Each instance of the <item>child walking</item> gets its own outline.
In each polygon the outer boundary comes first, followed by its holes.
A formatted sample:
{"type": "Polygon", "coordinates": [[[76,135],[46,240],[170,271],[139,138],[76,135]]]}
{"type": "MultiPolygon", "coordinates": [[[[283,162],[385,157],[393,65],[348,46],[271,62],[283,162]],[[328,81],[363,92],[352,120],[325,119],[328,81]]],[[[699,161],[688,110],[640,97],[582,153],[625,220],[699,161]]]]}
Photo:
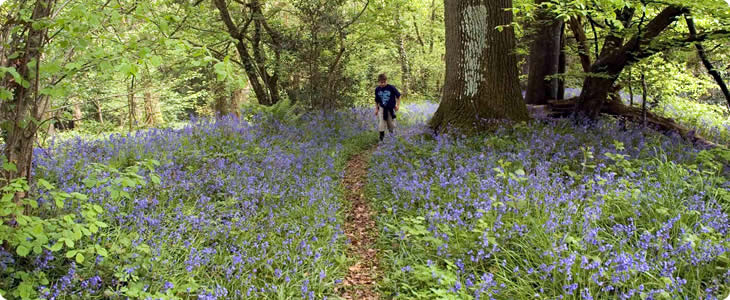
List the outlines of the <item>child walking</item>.
{"type": "Polygon", "coordinates": [[[378,123],[379,137],[381,142],[383,141],[386,128],[392,134],[395,128],[395,119],[396,117],[395,112],[399,110],[401,94],[394,86],[387,83],[387,76],[381,73],[378,77],[378,85],[375,90],[375,114],[379,119],[378,123]]]}

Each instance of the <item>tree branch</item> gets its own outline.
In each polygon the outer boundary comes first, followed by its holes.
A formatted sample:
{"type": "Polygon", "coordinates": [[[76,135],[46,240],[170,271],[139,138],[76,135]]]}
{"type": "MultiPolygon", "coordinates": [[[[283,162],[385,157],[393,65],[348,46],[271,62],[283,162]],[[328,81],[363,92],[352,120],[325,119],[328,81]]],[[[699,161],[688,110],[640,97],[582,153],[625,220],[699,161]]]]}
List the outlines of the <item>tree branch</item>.
{"type": "Polygon", "coordinates": [[[241,34],[238,30],[238,28],[233,21],[231,17],[226,4],[224,0],[212,0],[214,4],[218,9],[222,20],[226,26],[230,35],[235,39],[240,40],[241,38],[241,34]]]}
{"type": "Polygon", "coordinates": [[[340,29],[343,30],[355,23],[362,15],[367,8],[370,0],[366,0],[366,2],[363,8],[352,20],[341,27],[340,29]]]}

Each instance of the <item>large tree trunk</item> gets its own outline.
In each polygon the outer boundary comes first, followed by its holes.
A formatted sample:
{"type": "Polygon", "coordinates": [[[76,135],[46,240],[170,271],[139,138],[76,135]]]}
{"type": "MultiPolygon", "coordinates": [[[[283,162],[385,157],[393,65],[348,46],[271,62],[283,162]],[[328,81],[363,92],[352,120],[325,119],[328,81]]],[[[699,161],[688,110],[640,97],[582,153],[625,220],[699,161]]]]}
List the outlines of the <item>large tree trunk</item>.
{"type": "Polygon", "coordinates": [[[506,9],[512,7],[512,0],[445,0],[446,46],[446,77],[443,98],[430,124],[437,131],[445,130],[449,126],[470,130],[482,127],[484,119],[499,119],[524,120],[528,119],[527,109],[519,89],[518,71],[515,50],[515,36],[512,28],[508,27],[498,30],[497,26],[512,24],[512,13],[506,9]]]}
{"type": "MultiPolygon", "coordinates": [[[[547,104],[548,100],[558,98],[558,85],[557,80],[548,77],[555,75],[559,72],[559,68],[561,48],[561,41],[563,22],[559,21],[545,8],[539,7],[536,19],[534,23],[536,31],[534,35],[529,58],[529,68],[528,85],[525,99],[528,104],[539,105],[547,104]]],[[[537,0],[539,5],[550,0],[537,0]]]]}

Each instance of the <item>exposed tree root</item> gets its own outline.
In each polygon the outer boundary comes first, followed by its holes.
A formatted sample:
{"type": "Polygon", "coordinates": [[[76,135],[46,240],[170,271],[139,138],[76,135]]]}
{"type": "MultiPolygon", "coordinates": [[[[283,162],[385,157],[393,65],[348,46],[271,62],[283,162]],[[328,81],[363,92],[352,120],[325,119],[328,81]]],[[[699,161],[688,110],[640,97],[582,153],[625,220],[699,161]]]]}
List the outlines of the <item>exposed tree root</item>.
{"type": "MultiPolygon", "coordinates": [[[[707,147],[723,147],[699,135],[693,130],[686,128],[670,118],[663,117],[647,111],[646,114],[646,120],[647,126],[665,134],[676,133],[686,140],[700,146],[707,147]]],[[[624,119],[639,124],[643,123],[643,114],[641,108],[631,107],[624,104],[617,97],[613,97],[601,106],[601,113],[624,119]]],[[[557,101],[550,101],[548,105],[541,108],[531,108],[537,111],[543,110],[544,114],[553,117],[565,117],[571,115],[575,112],[575,107],[577,98],[557,101]]]]}

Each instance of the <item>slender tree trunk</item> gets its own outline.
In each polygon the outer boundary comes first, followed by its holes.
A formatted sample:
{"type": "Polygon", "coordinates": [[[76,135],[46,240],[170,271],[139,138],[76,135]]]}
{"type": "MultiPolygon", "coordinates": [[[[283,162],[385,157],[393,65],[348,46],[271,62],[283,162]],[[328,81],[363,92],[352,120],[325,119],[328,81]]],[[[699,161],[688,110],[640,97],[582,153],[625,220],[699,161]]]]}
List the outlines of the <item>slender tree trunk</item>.
{"type": "Polygon", "coordinates": [[[408,57],[405,46],[405,41],[402,31],[399,35],[398,44],[400,63],[401,61],[401,68],[403,81],[402,92],[404,98],[408,97],[410,92],[411,78],[412,78],[411,73],[408,57]]]}
{"type": "Polygon", "coordinates": [[[641,75],[642,93],[642,104],[641,108],[642,114],[642,123],[644,128],[648,127],[647,126],[647,102],[648,94],[647,96],[648,91],[647,82],[646,84],[645,75],[643,71],[641,75]]]}
{"type": "MultiPolygon", "coordinates": [[[[38,27],[34,26],[38,22],[48,17],[52,10],[54,1],[48,0],[37,0],[35,4],[30,20],[22,26],[26,28],[15,32],[20,32],[24,35],[18,40],[14,40],[10,49],[9,53],[21,53],[18,57],[3,60],[8,64],[2,67],[14,67],[23,79],[29,81],[25,85],[7,78],[0,78],[4,87],[10,90],[13,96],[10,100],[0,101],[0,123],[4,123],[3,130],[5,137],[3,152],[5,159],[15,165],[17,170],[7,171],[0,169],[6,182],[18,178],[26,178],[31,181],[31,175],[33,148],[39,127],[39,123],[31,120],[41,120],[45,112],[45,106],[39,93],[39,64],[46,39],[46,33],[47,29],[43,26],[38,27]],[[30,62],[36,62],[33,70],[30,69],[30,62]]],[[[16,202],[25,195],[16,193],[16,202]]]]}
{"type": "MultiPolygon", "coordinates": [[[[397,38],[398,55],[401,66],[402,80],[401,92],[403,97],[407,98],[410,92],[410,86],[412,77],[410,71],[410,67],[408,59],[408,55],[406,50],[405,43],[404,25],[400,22],[400,15],[396,14],[395,18],[395,23],[398,29],[398,40],[397,38]]],[[[417,31],[417,38],[419,35],[417,31]]]]}
{"type": "Polygon", "coordinates": [[[104,122],[103,114],[101,104],[96,100],[93,101],[95,108],[96,106],[96,120],[101,124],[105,123],[104,122]]]}
{"type": "Polygon", "coordinates": [[[245,89],[239,88],[233,91],[229,109],[236,117],[240,117],[241,115],[241,106],[246,100],[246,95],[247,91],[245,89]]]}
{"type": "Polygon", "coordinates": [[[131,81],[131,83],[128,88],[128,92],[127,99],[128,97],[129,125],[129,131],[131,132],[133,129],[136,122],[137,116],[136,110],[135,95],[135,76],[132,76],[131,81]]]}
{"type": "Polygon", "coordinates": [[[145,124],[150,127],[154,127],[160,125],[160,113],[159,102],[157,96],[149,92],[145,92],[144,95],[145,117],[145,124]]]}
{"type": "MultiPolygon", "coordinates": [[[[566,43],[566,37],[565,28],[567,24],[563,23],[561,28],[560,51],[559,59],[558,72],[560,75],[564,75],[567,70],[567,65],[565,49],[566,43]]],[[[556,78],[558,87],[557,94],[557,99],[561,100],[565,99],[565,76],[560,76],[562,77],[556,78]]]]}
{"type": "MultiPolygon", "coordinates": [[[[558,88],[556,80],[549,78],[559,72],[560,57],[561,49],[561,33],[563,26],[562,22],[557,20],[552,14],[542,7],[539,9],[535,23],[536,32],[533,38],[532,46],[530,51],[529,64],[528,86],[525,99],[528,104],[539,105],[543,105],[547,104],[548,100],[557,99],[558,93],[558,88]]],[[[546,2],[550,2],[550,0],[537,0],[539,4],[546,2]]]]}
{"type": "Polygon", "coordinates": [[[81,104],[77,101],[72,105],[73,115],[73,119],[71,123],[71,128],[76,128],[79,121],[80,122],[83,118],[83,114],[81,108],[81,104]]]}
{"type": "MultiPolygon", "coordinates": [[[[51,105],[51,101],[49,96],[45,95],[41,97],[42,104],[43,118],[44,121],[47,121],[44,126],[47,126],[45,133],[45,137],[43,138],[42,143],[45,144],[47,137],[53,137],[56,133],[55,126],[53,118],[54,113],[50,111],[51,105]]],[[[39,128],[39,130],[43,131],[43,128],[39,128]]]]}
{"type": "Polygon", "coordinates": [[[209,89],[214,98],[213,108],[214,112],[217,117],[222,117],[226,116],[231,113],[229,109],[230,107],[229,103],[229,99],[230,95],[226,93],[226,87],[222,82],[218,81],[211,82],[211,84],[209,89]]]}
{"type": "Polygon", "coordinates": [[[436,0],[432,0],[431,7],[431,11],[429,27],[429,53],[433,53],[435,36],[434,35],[434,29],[433,31],[435,21],[436,19],[436,13],[437,9],[436,4],[436,0]]]}
{"type": "MultiPolygon", "coordinates": [[[[719,72],[714,68],[707,55],[702,43],[698,41],[695,44],[698,54],[703,64],[709,73],[713,78],[716,82],[720,88],[727,102],[729,110],[730,108],[730,91],[728,88],[719,72]]],[[[689,13],[685,14],[685,19],[689,29],[690,34],[690,38],[695,39],[697,36],[697,32],[695,24],[692,16],[689,13]]]]}
{"type": "MultiPolygon", "coordinates": [[[[46,136],[49,137],[56,135],[55,124],[56,126],[55,121],[49,121],[48,123],[48,127],[46,131],[46,136]]],[[[54,117],[54,115],[55,114],[46,112],[44,115],[44,119],[53,119],[54,117]]]]}
{"type": "Polygon", "coordinates": [[[515,48],[516,41],[513,29],[509,26],[498,31],[497,26],[512,24],[512,13],[506,9],[512,7],[512,0],[445,0],[446,46],[446,77],[443,98],[430,124],[437,131],[444,131],[450,126],[468,130],[481,128],[485,119],[499,119],[524,120],[528,119],[527,109],[519,89],[518,72],[515,48]]]}
{"type": "Polygon", "coordinates": [[[591,65],[590,51],[588,46],[587,39],[583,26],[582,22],[580,18],[572,17],[569,22],[571,30],[576,38],[578,49],[578,53],[581,63],[584,72],[589,72],[591,65]]]}

